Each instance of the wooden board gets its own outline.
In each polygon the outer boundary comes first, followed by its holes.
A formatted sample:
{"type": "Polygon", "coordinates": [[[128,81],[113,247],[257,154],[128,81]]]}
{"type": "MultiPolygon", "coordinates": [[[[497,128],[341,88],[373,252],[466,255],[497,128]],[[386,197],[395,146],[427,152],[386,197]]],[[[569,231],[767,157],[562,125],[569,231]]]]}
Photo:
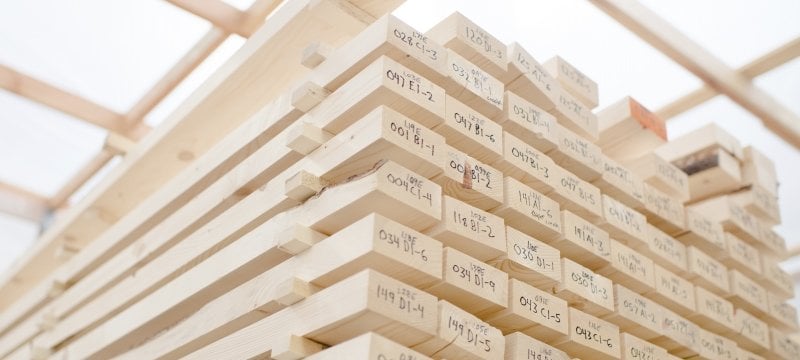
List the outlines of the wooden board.
{"type": "Polygon", "coordinates": [[[513,178],[539,192],[545,194],[550,193],[559,185],[557,181],[557,173],[560,168],[553,162],[551,158],[522,140],[513,135],[509,131],[504,131],[504,141],[503,158],[494,165],[506,175],[513,178]]]}
{"type": "Polygon", "coordinates": [[[441,222],[424,231],[429,235],[434,237],[441,241],[447,246],[457,249],[482,261],[492,260],[506,254],[506,232],[503,218],[474,207],[448,196],[444,196],[442,200],[442,207],[441,222]]]}
{"type": "Polygon", "coordinates": [[[566,258],[562,258],[562,279],[553,292],[558,296],[568,301],[571,307],[589,313],[599,316],[605,315],[614,311],[614,292],[611,280],[594,272],[578,263],[566,258]]]}
{"type": "Polygon", "coordinates": [[[767,293],[767,299],[769,307],[769,316],[764,319],[766,321],[770,323],[770,325],[784,330],[793,331],[797,331],[798,327],[797,320],[797,307],[786,302],[780,297],[772,293],[767,293]]]}
{"type": "Polygon", "coordinates": [[[636,292],[641,293],[652,291],[654,288],[654,265],[652,260],[633,249],[615,240],[611,239],[611,259],[608,265],[602,268],[597,270],[597,273],[605,276],[615,283],[621,284],[636,292]]]}
{"type": "MultiPolygon", "coordinates": [[[[442,274],[442,245],[436,241],[407,227],[376,214],[371,214],[344,229],[313,245],[306,251],[253,278],[235,289],[209,302],[178,324],[141,346],[124,354],[123,358],[136,359],[146,355],[171,357],[183,356],[214,340],[221,338],[237,329],[233,325],[244,326],[266,317],[302,298],[302,292],[286,290],[284,284],[308,284],[312,287],[327,287],[366,268],[375,269],[417,287],[424,287],[440,281],[442,274]]],[[[278,239],[274,237],[270,243],[263,240],[276,232],[265,229],[264,233],[259,233],[237,242],[227,251],[218,253],[206,261],[207,265],[221,279],[226,279],[219,263],[242,257],[241,253],[255,248],[253,242],[265,243],[277,246],[278,239]]],[[[175,289],[180,295],[166,293],[162,296],[174,299],[185,295],[186,291],[177,286],[181,282],[175,281],[175,289]]],[[[208,274],[193,271],[184,274],[182,281],[193,275],[210,279],[208,274]]],[[[154,303],[163,303],[165,299],[151,297],[154,303]]],[[[263,262],[261,262],[257,271],[263,271],[263,262]]]]}
{"type": "Polygon", "coordinates": [[[508,71],[506,77],[499,78],[506,84],[506,89],[521,96],[527,101],[544,110],[549,112],[555,108],[559,93],[562,91],[556,80],[552,77],[546,69],[517,42],[509,44],[507,55],[508,62],[507,67],[508,71]]]}
{"type": "Polygon", "coordinates": [[[697,285],[702,286],[710,291],[723,296],[729,294],[730,290],[730,282],[727,268],[713,256],[702,251],[690,245],[687,249],[688,267],[687,278],[697,285]]]}
{"type": "Polygon", "coordinates": [[[700,343],[700,333],[702,329],[695,324],[684,317],[679,315],[665,307],[662,312],[663,317],[662,328],[662,336],[654,339],[650,339],[651,342],[682,358],[687,358],[698,354],[700,343]]]}
{"type": "MultiPolygon", "coordinates": [[[[352,11],[346,11],[334,3],[322,2],[297,1],[276,11],[268,22],[252,36],[250,41],[208,80],[154,132],[111,173],[91,194],[54,225],[43,238],[9,274],[0,281],[4,295],[0,306],[6,306],[65,261],[52,257],[61,242],[69,238],[81,239],[81,243],[88,243],[108,228],[118,219],[129,212],[182,170],[190,166],[190,161],[201,156],[228,133],[264,106],[263,99],[274,99],[306,71],[298,61],[287,61],[287,56],[299,56],[301,51],[312,39],[337,44],[356,34],[370,22],[397,7],[400,1],[381,2],[355,1],[352,7],[367,16],[356,20],[352,11]],[[229,97],[232,91],[242,92],[243,96],[229,97]],[[227,121],[216,121],[223,116],[227,121]]],[[[191,198],[195,192],[175,193],[173,199],[182,195],[191,198]]]]}
{"type": "Polygon", "coordinates": [[[433,129],[446,138],[448,144],[484,163],[492,164],[503,156],[503,133],[502,126],[454,98],[448,95],[445,98],[445,112],[444,121],[433,129]]]}
{"type": "Polygon", "coordinates": [[[569,314],[570,332],[568,340],[555,346],[565,351],[572,356],[575,356],[587,359],[619,359],[621,356],[621,348],[619,328],[608,322],[573,308],[569,308],[569,314]]]}
{"type": "Polygon", "coordinates": [[[545,289],[549,288],[561,280],[561,266],[559,250],[521,232],[512,227],[506,226],[506,255],[488,261],[486,262],[507,273],[510,278],[517,279],[537,287],[545,289]]]}
{"type": "Polygon", "coordinates": [[[636,248],[645,255],[649,256],[655,263],[677,274],[682,274],[686,272],[688,262],[686,246],[682,243],[654,226],[647,224],[647,237],[644,239],[648,246],[636,248]]]}
{"type": "Polygon", "coordinates": [[[713,220],[702,212],[691,208],[686,208],[686,220],[687,232],[677,235],[676,238],[688,246],[690,245],[709,253],[719,254],[727,252],[727,245],[723,228],[719,223],[713,220]]]}
{"type": "Polygon", "coordinates": [[[507,91],[505,94],[503,113],[498,117],[498,121],[508,133],[512,134],[530,146],[542,152],[548,152],[558,147],[559,143],[557,129],[557,121],[555,117],[545,110],[523,98],[513,92],[507,91]]]}
{"type": "Polygon", "coordinates": [[[686,228],[685,221],[685,211],[681,201],[669,195],[646,183],[644,184],[644,206],[638,209],[647,217],[650,223],[669,234],[678,234],[683,232],[686,228]]]}
{"type": "Polygon", "coordinates": [[[656,264],[654,266],[655,281],[654,285],[655,291],[646,295],[657,302],[677,313],[684,316],[694,313],[696,309],[695,293],[695,289],[692,283],[680,276],[656,264]]]}
{"type": "Polygon", "coordinates": [[[597,83],[559,56],[554,56],[542,64],[545,68],[558,82],[562,87],[562,89],[568,92],[580,101],[590,109],[594,109],[598,104],[598,88],[597,83]]]}
{"type": "Polygon", "coordinates": [[[665,160],[655,153],[648,153],[639,158],[625,161],[622,163],[639,176],[650,185],[670,196],[676,198],[680,203],[690,200],[690,190],[689,177],[679,168],[665,160]]]}
{"type": "Polygon", "coordinates": [[[439,316],[437,336],[411,348],[426,354],[436,353],[437,358],[482,359],[503,359],[505,344],[505,339],[499,330],[482,321],[473,315],[443,300],[440,300],[438,310],[439,316]]]}
{"type": "Polygon", "coordinates": [[[602,218],[603,214],[601,193],[599,189],[590,183],[571,173],[567,170],[556,166],[554,170],[556,177],[557,184],[552,192],[547,195],[562,204],[562,208],[573,212],[595,223],[602,218]]]}
{"type": "Polygon", "coordinates": [[[762,315],[768,313],[768,308],[767,291],[757,282],[743,274],[737,270],[729,270],[730,288],[731,295],[727,297],[737,308],[744,309],[756,315],[762,315]]]}
{"type": "Polygon", "coordinates": [[[345,358],[356,360],[381,359],[407,359],[430,360],[432,359],[418,352],[397,343],[373,332],[370,332],[326,349],[304,358],[310,360],[333,360],[345,358]]]}
{"type": "Polygon", "coordinates": [[[731,200],[744,208],[765,223],[772,225],[778,225],[781,221],[781,214],[777,196],[773,195],[761,186],[757,184],[753,184],[747,189],[731,194],[731,200]]]}
{"type": "Polygon", "coordinates": [[[561,218],[563,226],[563,237],[550,243],[561,251],[561,255],[574,261],[580,261],[582,265],[595,270],[607,264],[611,261],[612,254],[611,247],[611,241],[607,232],[581,217],[567,210],[562,210],[561,214],[561,218]]]}
{"type": "Polygon", "coordinates": [[[570,172],[587,181],[591,181],[600,177],[603,171],[603,161],[601,149],[589,140],[559,123],[555,125],[555,130],[557,142],[557,147],[547,153],[557,164],[570,172]]]}
{"type": "Polygon", "coordinates": [[[597,186],[602,192],[631,208],[639,208],[644,206],[645,195],[644,194],[644,181],[628,169],[615,161],[604,155],[603,158],[604,164],[602,176],[592,182],[597,186]]]}
{"type": "Polygon", "coordinates": [[[431,179],[441,185],[445,193],[475,207],[485,210],[493,209],[503,203],[503,174],[491,166],[480,162],[468,155],[449,146],[445,145],[443,153],[444,153],[443,171],[441,175],[431,179]]]}
{"type": "Polygon", "coordinates": [[[448,94],[450,94],[484,115],[489,117],[493,117],[500,113],[503,109],[504,91],[504,84],[497,79],[463,57],[455,51],[448,49],[446,53],[447,55],[446,79],[443,86],[448,94]]]}
{"type": "Polygon", "coordinates": [[[735,309],[734,320],[734,331],[727,334],[730,338],[736,341],[739,346],[748,350],[756,352],[763,352],[770,349],[769,334],[769,328],[766,322],[742,309],[735,309]]]}
{"type": "Polygon", "coordinates": [[[486,317],[486,321],[506,334],[517,331],[540,340],[549,342],[558,340],[568,335],[569,330],[568,319],[568,306],[566,301],[554,296],[548,292],[536,288],[516,279],[511,279],[509,283],[509,300],[507,308],[486,317]]]}
{"type": "Polygon", "coordinates": [[[486,71],[494,77],[500,77],[506,73],[506,46],[493,36],[460,13],[455,12],[430,29],[426,34],[429,38],[453,50],[465,58],[486,71]]]}
{"type": "Polygon", "coordinates": [[[668,359],[666,350],[634,336],[628,333],[622,333],[621,336],[622,360],[646,359],[657,360],[666,360],[668,359]]]}
{"type": "Polygon", "coordinates": [[[566,360],[571,359],[566,353],[550,345],[531,337],[518,332],[505,335],[505,360],[512,360],[537,359],[566,360]]]}
{"type": "Polygon", "coordinates": [[[707,330],[717,333],[726,333],[733,330],[734,322],[734,307],[732,303],[700,286],[695,287],[696,310],[696,314],[688,317],[699,325],[707,330]]]}
{"type": "Polygon", "coordinates": [[[602,200],[605,222],[598,225],[610,233],[609,235],[618,240],[626,242],[630,246],[634,247],[644,245],[646,235],[645,231],[646,219],[644,215],[628,207],[612,198],[607,195],[603,194],[602,200]]]}
{"type": "Polygon", "coordinates": [[[681,159],[672,162],[683,171],[688,174],[690,198],[689,202],[694,202],[740,189],[742,187],[741,172],[739,162],[736,158],[724,150],[718,147],[712,147],[693,154],[681,159]]]}
{"type": "Polygon", "coordinates": [[[633,98],[626,97],[601,110],[597,114],[599,126],[599,135],[597,143],[608,157],[617,161],[624,161],[638,158],[665,143],[667,139],[666,122],[648,110],[633,98]]]}
{"type": "Polygon", "coordinates": [[[282,342],[288,334],[304,337],[323,344],[332,345],[343,342],[366,332],[373,331],[406,346],[435,336],[439,314],[435,297],[371,270],[365,270],[346,279],[264,319],[247,326],[188,355],[188,359],[215,358],[219,359],[248,358],[266,355],[282,342]],[[304,321],[292,321],[301,314],[317,314],[304,321]],[[329,301],[335,301],[342,306],[331,307],[329,301]]]}
{"type": "Polygon", "coordinates": [[[741,167],[742,181],[745,185],[751,185],[756,184],[772,195],[777,197],[778,193],[778,182],[774,163],[759,150],[750,146],[743,148],[743,159],[741,167]]]}
{"type": "Polygon", "coordinates": [[[505,195],[503,205],[492,210],[493,213],[503,217],[507,224],[541,241],[548,242],[561,236],[562,228],[560,218],[560,208],[557,202],[510,177],[506,177],[504,185],[505,195]]]}
{"type": "Polygon", "coordinates": [[[508,275],[504,272],[452,248],[445,248],[444,253],[442,282],[426,288],[426,291],[464,310],[481,317],[498,311],[508,305],[508,275]]]}
{"type": "Polygon", "coordinates": [[[603,318],[618,325],[621,331],[629,333],[646,340],[653,339],[661,336],[663,317],[663,307],[651,300],[619,284],[614,284],[614,290],[615,306],[616,312],[603,318]]]}

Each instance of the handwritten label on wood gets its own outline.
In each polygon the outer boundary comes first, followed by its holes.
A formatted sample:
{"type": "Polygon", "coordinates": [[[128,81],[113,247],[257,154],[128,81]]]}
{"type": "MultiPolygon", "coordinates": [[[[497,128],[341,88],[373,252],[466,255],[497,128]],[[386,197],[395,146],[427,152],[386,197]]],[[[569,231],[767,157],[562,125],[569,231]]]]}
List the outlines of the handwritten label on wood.
{"type": "Polygon", "coordinates": [[[686,222],[688,233],[677,237],[686,244],[690,244],[709,252],[722,251],[726,248],[725,236],[722,227],[719,223],[712,220],[698,211],[691,209],[686,209],[686,222]]]}
{"type": "Polygon", "coordinates": [[[705,321],[704,324],[705,327],[716,331],[728,331],[733,329],[734,308],[731,302],[707,290],[701,286],[697,286],[695,291],[697,311],[699,318],[705,321]]]}
{"type": "Polygon", "coordinates": [[[536,288],[513,278],[509,284],[509,298],[508,308],[488,318],[488,322],[507,332],[517,330],[546,341],[562,337],[568,334],[567,304],[565,300],[558,298],[547,292],[536,288]]]}
{"type": "Polygon", "coordinates": [[[668,360],[666,350],[628,333],[621,333],[622,353],[622,360],[668,360]]]}
{"type": "Polygon", "coordinates": [[[755,281],[740,272],[736,270],[730,270],[729,274],[732,298],[738,306],[749,310],[749,311],[766,313],[768,309],[767,291],[755,281]]]}
{"type": "Polygon", "coordinates": [[[562,90],[558,92],[555,104],[554,113],[561,124],[580,135],[593,141],[597,139],[599,133],[597,116],[590,111],[592,110],[566,91],[562,90]]]}
{"type": "Polygon", "coordinates": [[[504,140],[503,159],[502,163],[504,174],[512,177],[518,180],[539,192],[546,193],[550,193],[558,184],[557,167],[551,158],[522,140],[513,135],[509,131],[504,131],[504,140]]]}
{"type": "Polygon", "coordinates": [[[606,264],[611,260],[611,247],[608,233],[590,222],[575,214],[567,210],[562,210],[562,222],[564,231],[563,238],[553,243],[553,245],[561,249],[563,255],[574,260],[579,260],[583,264],[592,268],[596,268],[606,264]]]}
{"type": "Polygon", "coordinates": [[[578,263],[566,258],[562,258],[562,268],[563,274],[561,284],[558,285],[556,289],[558,296],[563,298],[569,302],[571,306],[575,306],[583,308],[587,311],[602,315],[614,311],[614,300],[612,282],[607,278],[594,272],[578,263]]]}
{"type": "Polygon", "coordinates": [[[728,269],[722,263],[706,253],[692,246],[687,248],[688,264],[689,273],[695,277],[695,282],[704,286],[711,290],[721,294],[727,293],[730,289],[728,274],[728,269]]]}
{"type": "Polygon", "coordinates": [[[755,316],[741,309],[736,309],[734,317],[734,328],[737,329],[739,335],[750,342],[755,343],[755,347],[750,344],[749,348],[754,350],[760,348],[765,349],[769,349],[769,328],[766,322],[761,320],[755,316]]]}
{"type": "MultiPolygon", "coordinates": [[[[612,239],[611,244],[611,260],[608,270],[613,271],[606,276],[614,280],[640,292],[652,290],[654,287],[654,265],[652,260],[631,248],[619,242],[612,239]]],[[[605,270],[600,273],[607,273],[605,270]]]]}
{"type": "Polygon", "coordinates": [[[700,355],[706,358],[712,359],[729,360],[736,360],[738,353],[736,343],[729,339],[709,331],[700,331],[700,355]]]}
{"type": "Polygon", "coordinates": [[[645,191],[645,209],[649,212],[662,219],[668,224],[670,229],[685,229],[685,211],[681,201],[646,183],[644,187],[645,191]]]}
{"type": "MultiPolygon", "coordinates": [[[[445,358],[460,358],[465,353],[484,359],[503,359],[505,340],[501,332],[497,329],[482,321],[473,315],[443,300],[439,304],[440,317],[438,338],[444,343],[458,349],[446,349],[437,354],[445,358]]],[[[440,346],[430,352],[436,351],[446,347],[440,346]]]]}
{"type": "Polygon", "coordinates": [[[512,277],[532,284],[544,286],[556,282],[560,281],[561,274],[560,253],[557,249],[519,231],[512,227],[506,226],[506,247],[507,255],[504,261],[497,263],[493,263],[493,265],[507,272],[512,277]]]}
{"type": "Polygon", "coordinates": [[[694,285],[687,280],[658,265],[654,265],[655,275],[655,286],[656,294],[675,311],[679,311],[684,314],[696,311],[694,285]]]}
{"type": "Polygon", "coordinates": [[[444,168],[443,175],[434,179],[442,184],[444,192],[473,206],[486,210],[493,208],[503,203],[503,176],[498,170],[471,157],[447,145],[444,154],[444,168]]]}
{"type": "Polygon", "coordinates": [[[681,273],[687,270],[687,257],[686,246],[673,238],[654,226],[647,224],[647,234],[646,241],[647,245],[646,249],[656,262],[672,271],[681,273]]]}
{"type": "Polygon", "coordinates": [[[435,219],[441,219],[442,211],[441,197],[442,192],[441,187],[433,182],[393,162],[388,162],[379,168],[377,172],[378,188],[394,198],[435,219]]]}
{"type": "Polygon", "coordinates": [[[506,223],[542,241],[549,241],[560,237],[561,233],[560,211],[559,204],[546,196],[510,177],[506,177],[504,185],[505,193],[504,205],[494,210],[494,213],[505,218],[506,223]]]}
{"type": "Polygon", "coordinates": [[[416,328],[430,334],[435,334],[438,319],[437,300],[434,296],[379,273],[370,271],[369,291],[373,294],[368,298],[369,307],[384,316],[391,319],[416,328]]]}
{"type": "MultiPolygon", "coordinates": [[[[386,23],[372,25],[383,27],[387,41],[403,52],[403,55],[410,57],[430,68],[436,71],[443,71],[446,67],[446,59],[445,48],[424,34],[419,32],[410,26],[393,16],[389,15],[380,19],[386,23]]],[[[422,73],[423,69],[419,69],[418,72],[422,73]]]]}
{"type": "Polygon", "coordinates": [[[506,341],[505,356],[506,360],[570,360],[571,358],[564,352],[552,346],[534,338],[518,332],[514,332],[505,336],[506,341]]]}
{"type": "Polygon", "coordinates": [[[505,307],[508,301],[508,275],[502,271],[452,248],[444,248],[444,283],[451,286],[435,286],[427,290],[432,293],[450,301],[457,306],[474,313],[484,311],[488,309],[499,309],[505,307]],[[452,291],[452,287],[463,291],[452,291]]]}
{"type": "Polygon", "coordinates": [[[644,184],[643,180],[626,168],[610,158],[603,156],[603,160],[604,164],[601,178],[595,180],[594,184],[598,186],[603,192],[616,198],[630,207],[638,207],[644,204],[644,184]]]}
{"type": "Polygon", "coordinates": [[[486,117],[449,95],[446,98],[446,111],[444,121],[441,125],[436,127],[435,131],[445,136],[449,144],[458,149],[473,156],[481,162],[494,161],[501,157],[503,152],[503,139],[502,126],[486,117]]]}
{"type": "Polygon", "coordinates": [[[506,254],[506,238],[504,222],[502,218],[467,204],[449,196],[444,196],[442,200],[442,222],[425,232],[429,235],[435,237],[446,245],[460,250],[481,260],[488,260],[506,254]]]}
{"type": "Polygon", "coordinates": [[[668,309],[664,308],[662,312],[664,321],[663,319],[661,330],[665,337],[680,345],[690,349],[694,349],[699,345],[701,328],[699,328],[696,324],[668,309]]]}
{"type": "Polygon", "coordinates": [[[562,203],[563,207],[581,215],[589,219],[597,219],[602,218],[603,214],[601,193],[598,188],[565,169],[560,168],[556,168],[555,171],[558,181],[553,193],[550,194],[562,203]]]}
{"type": "Polygon", "coordinates": [[[543,65],[556,79],[561,84],[563,89],[570,92],[573,96],[577,98],[590,109],[596,107],[598,103],[598,85],[591,79],[562,58],[555,56],[544,63],[543,65]]]}
{"type": "Polygon", "coordinates": [[[507,64],[506,45],[460,13],[454,13],[427,32],[431,38],[447,47],[456,51],[481,67],[485,68],[495,76],[499,76],[505,73],[507,64]]]}
{"type": "MultiPolygon", "coordinates": [[[[569,313],[570,333],[569,337],[570,341],[611,357],[611,358],[618,359],[621,353],[621,348],[619,328],[615,325],[573,308],[569,308],[569,313]]],[[[591,353],[584,353],[587,355],[591,353]]]]}
{"type": "Polygon", "coordinates": [[[546,111],[554,110],[561,90],[555,79],[549,74],[541,64],[537,61],[523,48],[517,43],[513,43],[508,46],[509,51],[508,60],[508,72],[510,77],[506,83],[507,90],[513,91],[524,97],[528,101],[541,108],[546,111]]]}
{"type": "Polygon", "coordinates": [[[627,206],[604,194],[602,196],[603,202],[604,216],[606,223],[603,227],[608,231],[610,235],[621,240],[625,240],[630,246],[644,245],[645,233],[645,225],[647,222],[645,216],[627,206]]]}
{"type": "Polygon", "coordinates": [[[448,49],[447,54],[447,64],[448,62],[447,74],[454,86],[444,87],[452,95],[458,97],[471,107],[479,111],[488,116],[495,116],[503,110],[504,92],[504,84],[492,76],[454,51],[448,49]],[[464,89],[470,92],[463,92],[464,89]]]}
{"type": "Polygon", "coordinates": [[[619,284],[614,284],[616,312],[615,322],[623,329],[645,339],[651,339],[661,335],[661,325],[663,321],[663,307],[657,304],[651,300],[619,284]]]}
{"type": "Polygon", "coordinates": [[[375,213],[371,220],[375,251],[385,255],[437,279],[441,279],[442,244],[430,237],[375,213]]]}
{"type": "Polygon", "coordinates": [[[580,135],[559,124],[555,127],[558,140],[558,148],[549,153],[559,165],[587,181],[591,181],[601,176],[604,169],[604,160],[601,151],[599,147],[580,135]]]}
{"type": "Polygon", "coordinates": [[[512,92],[505,92],[504,110],[498,121],[506,130],[536,149],[543,152],[548,152],[558,146],[557,122],[556,118],[545,110],[529,102],[512,92]]]}

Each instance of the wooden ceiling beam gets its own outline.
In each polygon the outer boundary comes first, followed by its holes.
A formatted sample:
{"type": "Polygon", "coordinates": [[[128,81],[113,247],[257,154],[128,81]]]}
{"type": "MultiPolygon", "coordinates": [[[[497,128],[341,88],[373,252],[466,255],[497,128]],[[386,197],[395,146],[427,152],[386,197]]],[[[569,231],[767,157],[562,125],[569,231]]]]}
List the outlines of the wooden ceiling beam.
{"type": "MultiPolygon", "coordinates": [[[[778,67],[796,58],[800,57],[800,37],[798,37],[769,52],[764,54],[738,69],[737,72],[748,79],[753,79],[778,67]]],[[[656,113],[663,119],[668,120],[715,97],[719,93],[707,85],[703,85],[657,110],[656,113]]]]}
{"type": "Polygon", "coordinates": [[[146,93],[128,112],[125,116],[129,124],[135,124],[140,122],[187,77],[224,42],[230,33],[218,27],[213,27],[146,93]]]}
{"type": "Polygon", "coordinates": [[[76,118],[111,131],[123,131],[126,125],[124,116],[96,103],[58,88],[8,67],[0,64],[0,87],[8,91],[76,118]]]}
{"type": "Polygon", "coordinates": [[[661,52],[697,76],[712,88],[727,96],[761,120],[764,125],[788,143],[800,149],[800,118],[765,92],[755,86],[751,81],[728,66],[699,45],[687,37],[666,21],[638,2],[622,0],[590,0],[593,4],[661,52]]]}
{"type": "Polygon", "coordinates": [[[220,0],[166,0],[170,3],[182,9],[206,20],[215,26],[220,28],[230,33],[234,33],[247,38],[254,32],[250,29],[246,29],[241,25],[247,20],[247,13],[240,10],[220,0]]]}
{"type": "Polygon", "coordinates": [[[44,215],[49,211],[48,200],[43,196],[13,185],[0,182],[0,212],[30,221],[39,222],[43,219],[44,215]]]}
{"type": "Polygon", "coordinates": [[[71,196],[78,190],[101,169],[114,158],[114,153],[104,148],[92,158],[67,181],[55,195],[48,200],[49,206],[54,209],[60,208],[66,204],[71,196]]]}

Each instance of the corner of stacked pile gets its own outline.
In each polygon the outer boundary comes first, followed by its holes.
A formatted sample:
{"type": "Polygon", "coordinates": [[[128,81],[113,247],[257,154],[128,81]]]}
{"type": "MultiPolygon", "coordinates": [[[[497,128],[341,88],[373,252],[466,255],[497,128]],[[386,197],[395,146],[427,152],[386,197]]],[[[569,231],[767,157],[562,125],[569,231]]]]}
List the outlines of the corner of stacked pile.
{"type": "Polygon", "coordinates": [[[664,121],[630,96],[598,110],[598,85],[560,56],[540,63],[518,43],[505,44],[457,12],[423,34],[387,13],[398,4],[363,4],[323,1],[306,6],[320,18],[351,16],[345,26],[372,23],[354,36],[335,43],[304,43],[302,53],[285,55],[309,69],[276,99],[258,99],[264,106],[172,181],[71,258],[43,286],[0,313],[0,357],[36,359],[247,359],[548,359],[799,359],[800,344],[788,336],[798,329],[796,309],[786,301],[794,296],[793,279],[777,265],[787,254],[784,240],[771,229],[780,222],[775,167],[769,159],[712,124],[669,141],[664,121]],[[203,186],[194,197],[178,196],[188,186],[203,186]],[[374,17],[362,16],[371,5],[374,17]]]}

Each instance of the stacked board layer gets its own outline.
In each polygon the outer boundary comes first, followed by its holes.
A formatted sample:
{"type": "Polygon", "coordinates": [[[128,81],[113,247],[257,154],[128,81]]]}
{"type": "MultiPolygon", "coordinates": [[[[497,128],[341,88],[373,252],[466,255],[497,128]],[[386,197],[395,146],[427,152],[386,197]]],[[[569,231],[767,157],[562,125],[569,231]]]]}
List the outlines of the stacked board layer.
{"type": "MultiPolygon", "coordinates": [[[[269,44],[263,51],[305,49],[285,57],[309,68],[295,73],[292,84],[273,99],[250,95],[261,108],[174,178],[66,261],[54,274],[0,313],[0,357],[12,359],[196,358],[355,359],[800,359],[800,345],[788,335],[797,331],[797,311],[785,301],[794,295],[792,278],[777,265],[786,253],[784,241],[770,228],[780,222],[774,164],[713,125],[668,142],[664,122],[630,97],[597,112],[598,85],[559,56],[541,64],[517,43],[505,44],[460,14],[453,14],[424,34],[387,14],[397,3],[290,0],[259,33],[261,40],[324,21],[327,42],[312,42],[308,37],[269,44]]],[[[268,81],[282,69],[267,70],[240,81],[268,81]]]]}

